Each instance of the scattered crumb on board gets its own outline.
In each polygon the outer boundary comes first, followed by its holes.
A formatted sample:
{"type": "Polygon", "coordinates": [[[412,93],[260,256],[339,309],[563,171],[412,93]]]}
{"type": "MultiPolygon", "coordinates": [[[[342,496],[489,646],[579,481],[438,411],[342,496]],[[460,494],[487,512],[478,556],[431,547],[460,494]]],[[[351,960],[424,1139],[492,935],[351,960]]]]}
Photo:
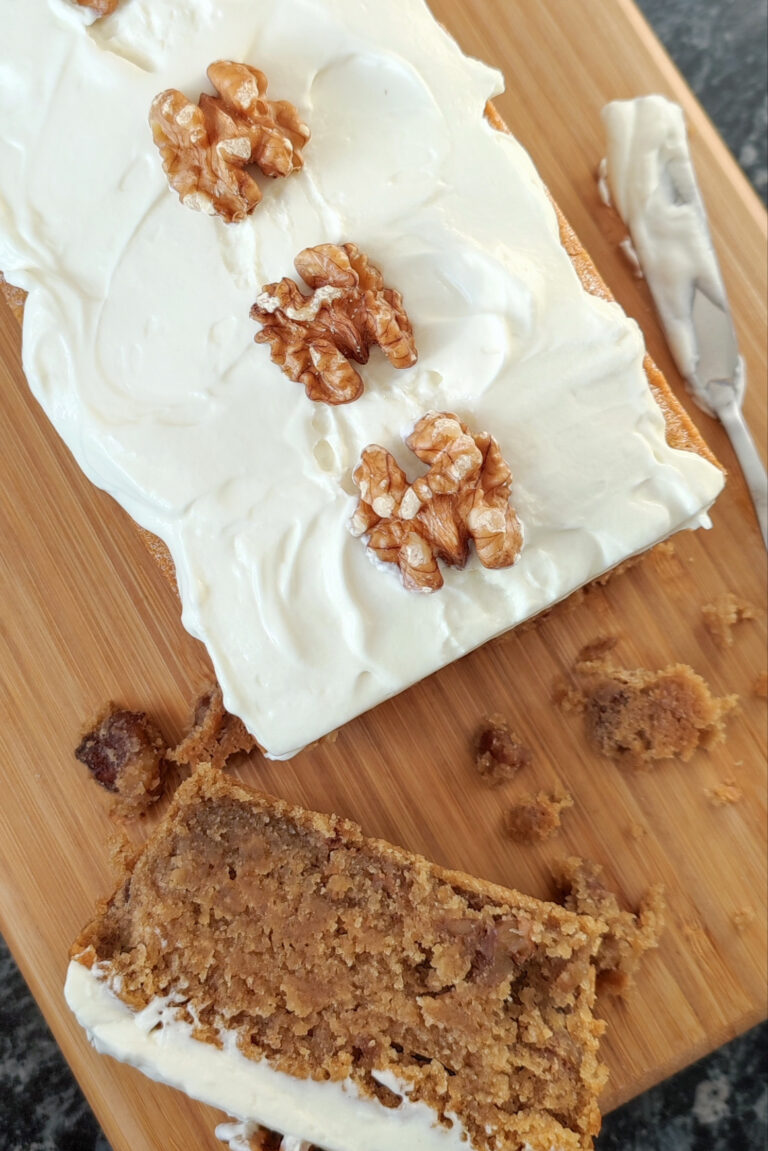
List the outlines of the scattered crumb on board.
{"type": "Polygon", "coordinates": [[[498,714],[493,714],[482,721],[474,736],[475,764],[480,777],[491,787],[499,786],[512,780],[521,769],[529,765],[532,758],[531,750],[525,746],[504,717],[498,714]]]}
{"type": "Polygon", "coordinates": [[[516,842],[526,844],[545,841],[555,835],[561,827],[561,814],[563,810],[573,807],[574,803],[572,796],[565,792],[557,792],[551,795],[544,791],[539,791],[536,795],[530,794],[523,796],[508,808],[505,814],[504,823],[506,834],[516,842]]]}
{"type": "Polygon", "coordinates": [[[735,929],[740,933],[746,931],[756,919],[756,913],[753,908],[746,906],[735,910],[731,916],[735,929]]]}
{"type": "Polygon", "coordinates": [[[756,619],[757,613],[755,608],[732,592],[724,592],[712,602],[702,605],[701,612],[704,625],[714,641],[721,648],[728,647],[733,644],[732,630],[737,623],[756,619]]]}
{"type": "Polygon", "coordinates": [[[731,805],[738,803],[743,797],[743,792],[734,779],[728,779],[721,782],[714,787],[705,789],[705,794],[710,803],[714,806],[719,807],[731,805]]]}
{"type": "MultiPolygon", "coordinates": [[[[195,703],[188,731],[175,747],[170,749],[154,720],[146,712],[134,712],[108,702],[83,734],[74,753],[76,758],[86,765],[93,779],[114,796],[110,814],[118,819],[132,820],[142,816],[168,789],[168,781],[174,765],[193,769],[205,761],[220,770],[237,751],[252,751],[256,744],[240,720],[227,712],[223,705],[220,687],[215,683],[205,689],[195,703]]],[[[118,859],[124,847],[115,847],[113,854],[118,859]]]]}
{"type": "Polygon", "coordinates": [[[553,701],[565,712],[583,713],[588,740],[595,749],[605,756],[638,769],[650,766],[654,761],[675,758],[687,761],[698,747],[710,748],[725,739],[725,720],[738,704],[738,696],[715,697],[704,680],[685,664],[674,664],[658,671],[622,668],[613,659],[616,637],[602,635],[584,647],[577,657],[569,680],[560,680],[553,689],[553,701]]]}

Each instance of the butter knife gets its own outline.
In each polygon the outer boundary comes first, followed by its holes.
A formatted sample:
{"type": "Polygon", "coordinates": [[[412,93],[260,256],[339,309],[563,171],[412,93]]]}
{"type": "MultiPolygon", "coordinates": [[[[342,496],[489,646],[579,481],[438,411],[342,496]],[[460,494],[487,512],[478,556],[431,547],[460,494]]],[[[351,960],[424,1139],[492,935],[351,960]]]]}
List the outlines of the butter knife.
{"type": "Polygon", "coordinates": [[[730,307],[691,157],[682,109],[659,95],[609,103],[602,111],[607,135],[607,155],[601,166],[600,185],[602,197],[616,207],[629,231],[633,247],[652,294],[673,356],[695,402],[708,414],[720,420],[730,438],[753,501],[764,544],[768,548],[768,476],[741,411],[747,381],[730,307]]]}
{"type": "Polygon", "coordinates": [[[687,378],[689,390],[701,408],[721,421],[730,439],[750,492],[765,546],[768,548],[768,477],[742,412],[742,406],[746,385],[745,363],[738,351],[737,339],[724,288],[720,300],[713,300],[699,286],[695,284],[692,307],[692,321],[697,340],[698,358],[692,378],[687,378]]]}

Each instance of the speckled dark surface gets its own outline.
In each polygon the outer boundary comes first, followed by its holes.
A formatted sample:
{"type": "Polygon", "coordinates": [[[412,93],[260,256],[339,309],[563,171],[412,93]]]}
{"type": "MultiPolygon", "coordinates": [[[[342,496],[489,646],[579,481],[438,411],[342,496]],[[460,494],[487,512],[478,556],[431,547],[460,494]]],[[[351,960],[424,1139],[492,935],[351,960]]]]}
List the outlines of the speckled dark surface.
{"type": "MultiPolygon", "coordinates": [[[[766,134],[768,127],[768,0],[637,0],[764,201],[768,193],[766,134]]],[[[767,1142],[768,1082],[768,1027],[764,1024],[607,1117],[597,1144],[598,1151],[763,1151],[767,1142]]],[[[4,945],[0,939],[0,1151],[110,1151],[107,1144],[4,945]]],[[[568,0],[538,0],[560,4],[568,0]]]]}
{"type": "Polygon", "coordinates": [[[768,133],[768,0],[635,0],[645,15],[764,201],[768,195],[767,137],[768,133]]]}

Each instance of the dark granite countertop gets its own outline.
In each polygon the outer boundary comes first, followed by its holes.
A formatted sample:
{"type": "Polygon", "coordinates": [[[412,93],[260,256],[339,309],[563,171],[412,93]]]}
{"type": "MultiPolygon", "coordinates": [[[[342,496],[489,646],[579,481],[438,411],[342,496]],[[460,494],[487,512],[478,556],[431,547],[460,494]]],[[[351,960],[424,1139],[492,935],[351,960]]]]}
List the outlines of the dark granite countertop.
{"type": "MultiPolygon", "coordinates": [[[[768,127],[768,0],[637,0],[763,200],[768,197],[768,163],[765,150],[768,127]]],[[[608,1116],[597,1144],[599,1151],[759,1151],[767,1146],[768,1116],[768,1024],[753,1030],[608,1116]]],[[[0,941],[0,1150],[5,1151],[109,1151],[109,1148],[4,944],[0,941]]]]}

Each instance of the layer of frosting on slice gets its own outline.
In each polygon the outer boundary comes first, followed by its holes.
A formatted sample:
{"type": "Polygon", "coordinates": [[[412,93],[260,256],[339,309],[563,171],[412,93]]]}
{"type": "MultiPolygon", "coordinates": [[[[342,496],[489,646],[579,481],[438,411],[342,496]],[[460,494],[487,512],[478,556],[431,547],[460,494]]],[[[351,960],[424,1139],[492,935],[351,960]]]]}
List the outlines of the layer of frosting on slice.
{"type": "Polygon", "coordinates": [[[138,1068],[144,1074],[224,1111],[241,1121],[253,1121],[273,1130],[294,1133],[294,1146],[302,1139],[331,1151],[392,1151],[394,1144],[403,1151],[471,1151],[471,1145],[458,1122],[450,1129],[435,1122],[434,1113],[425,1104],[411,1102],[404,1093],[398,1108],[387,1108],[375,1100],[361,1097],[353,1084],[296,1079],[271,1067],[264,1059],[258,1062],[243,1057],[231,1035],[221,1034],[221,1048],[193,1038],[193,1025],[177,1018],[172,1004],[166,1000],[152,1002],[143,1010],[135,1013],[111,991],[105,973],[74,960],[70,961],[64,990],[67,1002],[97,1050],[138,1068]]]}

